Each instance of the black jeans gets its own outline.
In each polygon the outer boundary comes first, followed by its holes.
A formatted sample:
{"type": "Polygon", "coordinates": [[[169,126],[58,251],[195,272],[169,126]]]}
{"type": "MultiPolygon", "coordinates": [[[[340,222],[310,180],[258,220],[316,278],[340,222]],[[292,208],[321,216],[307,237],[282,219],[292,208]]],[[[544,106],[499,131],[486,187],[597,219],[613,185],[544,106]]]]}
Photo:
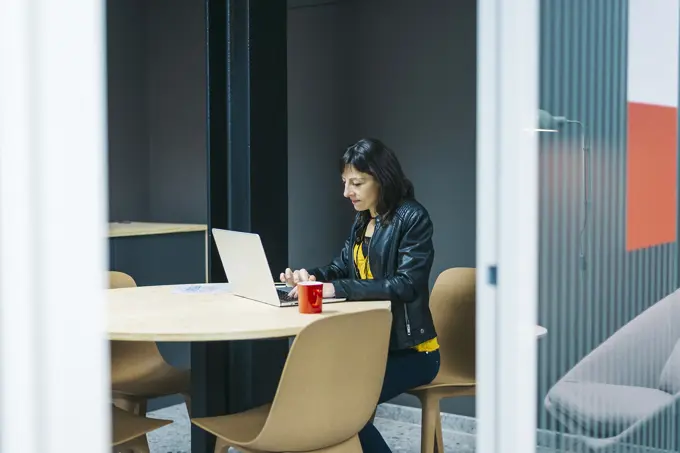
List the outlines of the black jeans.
{"type": "MultiPolygon", "coordinates": [[[[388,356],[385,375],[379,403],[386,402],[407,391],[416,387],[430,383],[436,376],[439,370],[440,362],[440,351],[426,353],[410,349],[410,350],[390,352],[388,356]]],[[[387,444],[373,424],[369,422],[359,433],[360,442],[364,453],[392,453],[387,444]]]]}

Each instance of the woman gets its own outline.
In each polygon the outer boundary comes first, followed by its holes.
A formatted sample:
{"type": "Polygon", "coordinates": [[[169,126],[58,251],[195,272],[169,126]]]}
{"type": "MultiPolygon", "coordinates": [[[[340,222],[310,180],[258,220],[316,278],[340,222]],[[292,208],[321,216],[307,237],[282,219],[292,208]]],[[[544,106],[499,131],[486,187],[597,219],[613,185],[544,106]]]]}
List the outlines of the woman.
{"type": "MultiPolygon", "coordinates": [[[[357,213],[351,232],[339,256],[327,266],[306,271],[286,269],[280,276],[281,281],[293,285],[300,281],[315,280],[324,282],[324,297],[337,297],[349,300],[391,300],[393,317],[386,371],[379,402],[385,402],[408,390],[431,382],[438,373],[440,358],[436,334],[429,306],[429,278],[434,256],[432,239],[433,227],[427,210],[414,199],[414,189],[393,152],[377,139],[363,139],[347,149],[341,161],[344,196],[352,202],[357,213]]],[[[358,435],[365,453],[391,452],[389,447],[370,421],[358,435]]],[[[297,290],[294,286],[289,295],[297,297],[297,290]]]]}

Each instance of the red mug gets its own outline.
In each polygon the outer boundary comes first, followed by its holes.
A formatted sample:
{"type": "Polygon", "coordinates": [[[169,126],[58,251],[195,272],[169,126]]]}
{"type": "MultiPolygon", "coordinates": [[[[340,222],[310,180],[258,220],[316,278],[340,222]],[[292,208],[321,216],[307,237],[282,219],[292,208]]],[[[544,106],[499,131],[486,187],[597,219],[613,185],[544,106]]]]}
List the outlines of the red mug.
{"type": "Polygon", "coordinates": [[[297,283],[298,293],[298,305],[300,313],[309,314],[322,313],[323,297],[323,283],[314,281],[305,281],[297,283]]]}

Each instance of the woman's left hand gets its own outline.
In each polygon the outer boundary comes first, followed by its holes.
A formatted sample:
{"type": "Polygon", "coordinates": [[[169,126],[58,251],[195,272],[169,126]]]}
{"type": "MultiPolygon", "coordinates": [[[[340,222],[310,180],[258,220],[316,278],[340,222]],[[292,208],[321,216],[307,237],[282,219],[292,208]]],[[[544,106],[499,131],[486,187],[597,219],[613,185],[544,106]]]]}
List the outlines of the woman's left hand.
{"type": "Polygon", "coordinates": [[[334,298],[335,296],[335,289],[333,284],[331,283],[323,283],[323,298],[334,298]]]}
{"type": "MultiPolygon", "coordinates": [[[[333,284],[331,283],[323,283],[323,298],[334,298],[335,296],[335,289],[333,284]]],[[[298,296],[298,287],[296,286],[289,292],[289,296],[292,298],[297,298],[298,296]]]]}

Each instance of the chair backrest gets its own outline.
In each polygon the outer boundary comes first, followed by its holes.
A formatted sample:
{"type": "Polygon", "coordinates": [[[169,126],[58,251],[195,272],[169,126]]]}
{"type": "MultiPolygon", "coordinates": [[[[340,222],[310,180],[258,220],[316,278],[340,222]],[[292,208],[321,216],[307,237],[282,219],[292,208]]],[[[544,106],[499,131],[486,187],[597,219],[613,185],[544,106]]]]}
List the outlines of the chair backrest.
{"type": "Polygon", "coordinates": [[[332,315],[315,321],[302,330],[296,338],[290,350],[268,418],[259,435],[252,442],[260,451],[311,451],[338,444],[351,438],[358,433],[369,420],[378,402],[386,366],[392,315],[389,310],[372,310],[361,312],[332,315]]]}
{"type": "Polygon", "coordinates": [[[611,335],[567,372],[561,380],[587,381],[592,382],[653,388],[658,388],[660,375],[676,344],[680,339],[680,290],[675,290],[664,298],[647,308],[611,335]]]}
{"type": "MultiPolygon", "coordinates": [[[[157,346],[154,342],[144,342],[110,341],[111,369],[111,379],[114,386],[119,385],[123,383],[135,381],[141,376],[148,374],[153,368],[164,365],[164,360],[157,346]]],[[[135,280],[129,275],[125,273],[117,271],[109,271],[109,289],[133,288],[137,286],[135,280]]]]}
{"type": "Polygon", "coordinates": [[[444,271],[438,276],[430,296],[430,309],[432,313],[437,333],[441,357],[440,374],[460,379],[461,383],[475,384],[476,358],[476,270],[472,268],[452,268],[444,271]]]}
{"type": "Polygon", "coordinates": [[[137,287],[135,280],[129,275],[125,273],[117,271],[109,271],[109,288],[112,289],[137,287]]]}
{"type": "Polygon", "coordinates": [[[112,437],[112,446],[117,446],[125,443],[142,436],[161,427],[173,422],[169,420],[165,420],[148,418],[130,413],[112,405],[112,429],[111,433],[112,437]]]}

